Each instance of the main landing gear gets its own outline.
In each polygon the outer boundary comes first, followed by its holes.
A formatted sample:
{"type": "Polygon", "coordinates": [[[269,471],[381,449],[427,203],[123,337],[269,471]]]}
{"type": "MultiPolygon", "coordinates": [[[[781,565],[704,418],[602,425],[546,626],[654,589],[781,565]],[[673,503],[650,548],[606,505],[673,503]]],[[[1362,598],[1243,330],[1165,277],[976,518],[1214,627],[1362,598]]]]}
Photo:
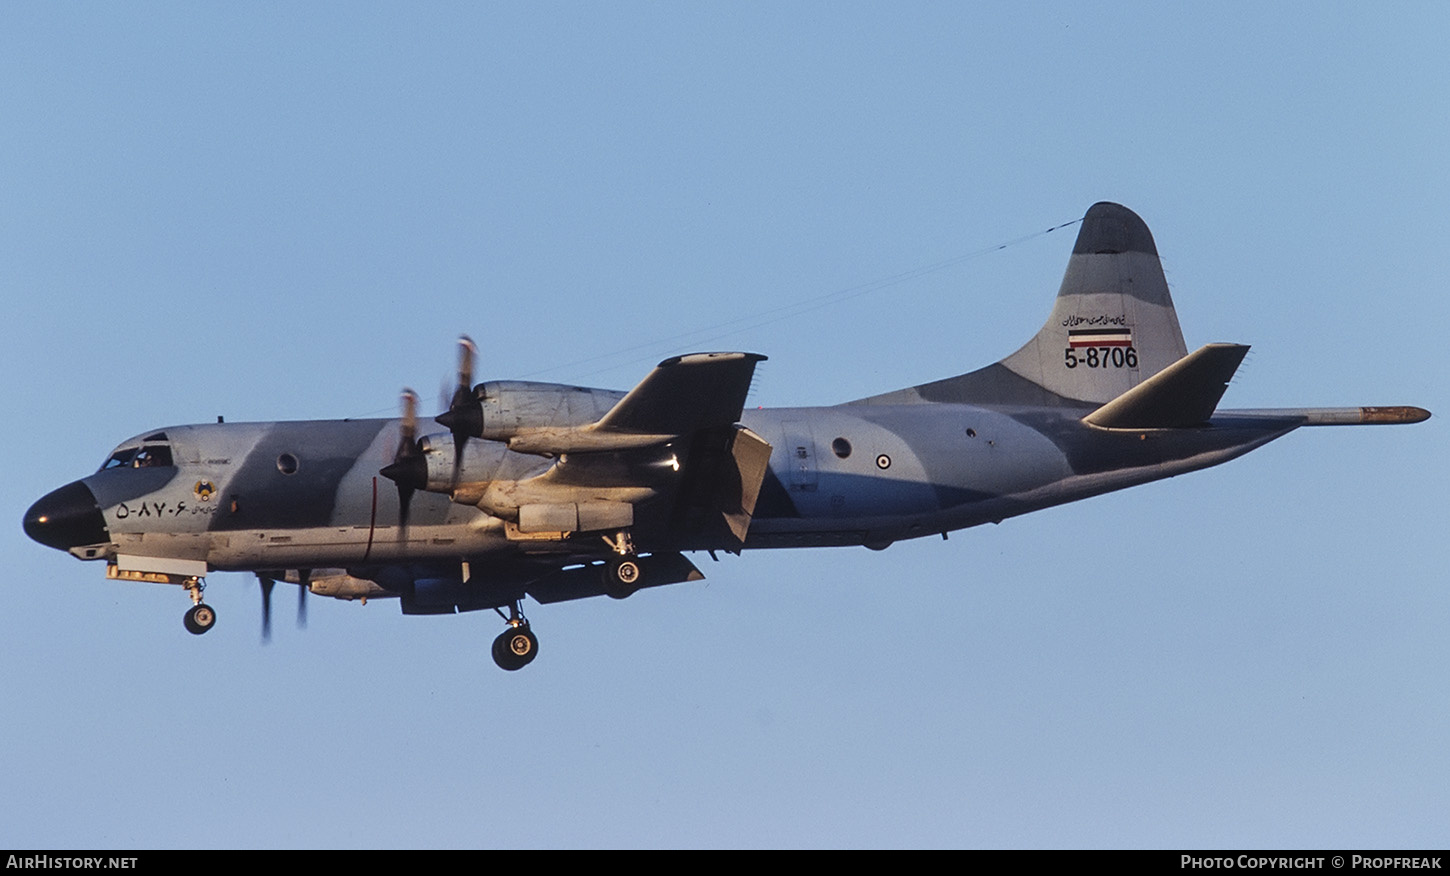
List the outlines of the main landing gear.
{"type": "Polygon", "coordinates": [[[624,599],[636,592],[642,585],[642,570],[628,531],[622,531],[614,538],[604,537],[604,541],[609,545],[616,555],[608,560],[602,569],[602,583],[606,594],[615,599],[624,599]]]}
{"type": "Polygon", "coordinates": [[[508,628],[494,640],[492,647],[492,655],[495,662],[499,667],[507,671],[515,671],[529,664],[538,654],[538,640],[531,630],[528,621],[522,614],[520,604],[516,601],[511,608],[510,615],[507,619],[508,628]]]}
{"type": "Polygon", "coordinates": [[[203,634],[212,628],[216,621],[216,613],[214,609],[202,602],[202,592],[205,585],[198,579],[193,579],[184,585],[191,595],[193,606],[184,616],[184,626],[187,631],[195,635],[203,634]]]}

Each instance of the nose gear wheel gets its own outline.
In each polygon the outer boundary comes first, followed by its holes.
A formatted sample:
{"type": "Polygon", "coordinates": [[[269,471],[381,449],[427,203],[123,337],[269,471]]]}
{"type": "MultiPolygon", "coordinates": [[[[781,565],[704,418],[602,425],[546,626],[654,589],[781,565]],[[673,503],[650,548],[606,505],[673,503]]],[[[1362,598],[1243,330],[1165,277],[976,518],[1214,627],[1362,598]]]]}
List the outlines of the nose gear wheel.
{"type": "Polygon", "coordinates": [[[203,634],[212,628],[216,621],[216,613],[212,608],[204,603],[198,603],[185,613],[184,620],[184,625],[187,631],[195,635],[203,634]]]}

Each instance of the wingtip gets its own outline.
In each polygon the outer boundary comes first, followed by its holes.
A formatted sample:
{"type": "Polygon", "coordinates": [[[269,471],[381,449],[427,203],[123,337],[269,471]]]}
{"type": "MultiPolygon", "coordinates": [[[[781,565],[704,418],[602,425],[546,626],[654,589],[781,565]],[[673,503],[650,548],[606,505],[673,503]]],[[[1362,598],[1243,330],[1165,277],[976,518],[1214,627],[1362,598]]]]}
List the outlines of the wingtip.
{"type": "Polygon", "coordinates": [[[700,363],[715,360],[747,360],[754,363],[766,361],[768,357],[762,354],[747,352],[709,352],[705,353],[696,353],[673,356],[662,361],[655,367],[662,368],[672,367],[684,363],[700,363]]]}

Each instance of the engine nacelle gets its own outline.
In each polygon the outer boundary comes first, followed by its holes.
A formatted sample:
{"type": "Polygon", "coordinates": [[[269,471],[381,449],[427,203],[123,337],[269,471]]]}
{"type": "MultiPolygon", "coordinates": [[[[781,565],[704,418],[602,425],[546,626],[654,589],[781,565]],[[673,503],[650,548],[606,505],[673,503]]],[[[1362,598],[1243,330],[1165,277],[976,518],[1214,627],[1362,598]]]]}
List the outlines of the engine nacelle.
{"type": "Polygon", "coordinates": [[[422,461],[426,469],[426,479],[420,488],[432,492],[447,492],[456,481],[454,469],[455,463],[455,445],[451,433],[436,433],[423,436],[418,443],[422,461]]]}
{"type": "Polygon", "coordinates": [[[507,441],[521,432],[540,429],[560,429],[585,426],[598,421],[624,397],[624,392],[556,384],[521,381],[493,381],[480,384],[475,388],[479,418],[475,424],[477,431],[469,431],[476,437],[499,441],[507,441]]]}

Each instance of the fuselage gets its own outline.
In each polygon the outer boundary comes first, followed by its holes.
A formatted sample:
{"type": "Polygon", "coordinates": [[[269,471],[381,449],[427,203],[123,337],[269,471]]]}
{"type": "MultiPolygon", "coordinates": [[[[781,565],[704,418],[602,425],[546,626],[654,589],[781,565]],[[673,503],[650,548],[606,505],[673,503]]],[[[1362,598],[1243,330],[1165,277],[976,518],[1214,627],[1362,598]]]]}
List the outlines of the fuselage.
{"type": "MultiPolygon", "coordinates": [[[[471,561],[485,568],[490,558],[543,553],[590,557],[600,553],[592,542],[510,539],[503,520],[442,493],[419,492],[406,527],[400,527],[398,497],[379,473],[399,442],[399,420],[358,420],[188,425],[154,430],[120,444],[102,469],[43,498],[25,518],[31,537],[82,557],[145,567],[147,559],[180,561],[187,569],[242,570],[366,566],[415,561],[471,561]]],[[[1227,461],[1300,425],[1297,418],[1223,415],[1194,430],[1102,430],[1082,423],[1084,411],[943,404],[852,404],[815,408],[745,410],[740,423],[772,445],[770,460],[744,548],[845,545],[886,546],[894,541],[960,529],[1227,461]]],[[[520,482],[548,471],[555,459],[512,451],[497,441],[473,440],[465,448],[460,483],[520,482]]],[[[634,534],[643,551],[689,549],[647,529],[634,534]]]]}

